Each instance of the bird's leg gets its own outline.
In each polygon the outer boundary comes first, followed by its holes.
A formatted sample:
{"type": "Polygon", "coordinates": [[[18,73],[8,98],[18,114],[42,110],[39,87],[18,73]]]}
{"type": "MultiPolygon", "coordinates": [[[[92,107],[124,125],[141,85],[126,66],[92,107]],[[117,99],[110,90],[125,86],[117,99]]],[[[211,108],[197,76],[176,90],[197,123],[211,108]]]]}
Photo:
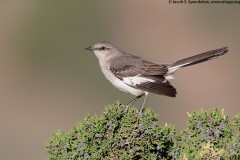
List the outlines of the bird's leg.
{"type": "Polygon", "coordinates": [[[142,105],[138,114],[139,115],[141,116],[142,114],[142,110],[143,112],[144,107],[148,94],[149,93],[145,93],[145,95],[142,105]]]}
{"type": "Polygon", "coordinates": [[[124,106],[126,109],[127,110],[132,104],[133,103],[137,100],[143,96],[144,95],[141,95],[136,97],[128,103],[124,105],[121,106],[124,106]]]}

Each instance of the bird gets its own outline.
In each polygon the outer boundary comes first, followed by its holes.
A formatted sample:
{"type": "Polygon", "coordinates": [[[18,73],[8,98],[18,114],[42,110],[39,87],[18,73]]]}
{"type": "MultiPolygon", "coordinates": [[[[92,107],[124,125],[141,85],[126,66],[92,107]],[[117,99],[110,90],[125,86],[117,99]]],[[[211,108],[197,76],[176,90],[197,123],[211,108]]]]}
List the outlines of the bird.
{"type": "Polygon", "coordinates": [[[171,97],[176,97],[177,92],[175,88],[171,85],[170,80],[174,79],[173,75],[178,69],[190,66],[220,57],[228,52],[228,47],[224,47],[217,49],[212,50],[199,54],[186,58],[177,61],[166,63],[157,63],[146,59],[142,57],[133,55],[125,52],[117,48],[116,46],[109,42],[98,42],[93,45],[86,48],[85,49],[93,52],[96,56],[99,62],[101,70],[107,79],[117,88],[122,91],[127,92],[135,96],[135,98],[123,106],[127,109],[132,105],[135,101],[144,96],[144,97],[139,113],[142,113],[147,98],[149,93],[171,97]]]}

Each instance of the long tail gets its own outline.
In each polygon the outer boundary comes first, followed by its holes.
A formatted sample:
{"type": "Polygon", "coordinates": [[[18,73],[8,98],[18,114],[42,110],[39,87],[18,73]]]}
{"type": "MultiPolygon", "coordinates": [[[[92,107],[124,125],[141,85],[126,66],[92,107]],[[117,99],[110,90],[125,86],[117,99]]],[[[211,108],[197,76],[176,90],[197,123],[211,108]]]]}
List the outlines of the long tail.
{"type": "Polygon", "coordinates": [[[176,62],[172,64],[170,68],[177,68],[184,67],[200,63],[216,58],[225,54],[228,52],[228,48],[227,47],[223,47],[223,48],[213,50],[203,53],[190,57],[177,61],[176,62]]]}

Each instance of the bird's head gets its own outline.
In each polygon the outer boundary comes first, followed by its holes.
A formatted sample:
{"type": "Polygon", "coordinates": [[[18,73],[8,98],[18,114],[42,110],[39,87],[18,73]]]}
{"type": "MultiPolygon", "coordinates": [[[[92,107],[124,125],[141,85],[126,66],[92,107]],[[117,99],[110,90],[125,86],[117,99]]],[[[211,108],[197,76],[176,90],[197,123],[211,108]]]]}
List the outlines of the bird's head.
{"type": "Polygon", "coordinates": [[[118,49],[112,44],[108,42],[99,42],[89,47],[85,48],[87,50],[93,51],[99,60],[100,59],[110,57],[115,55],[116,53],[116,55],[120,53],[118,49]]]}

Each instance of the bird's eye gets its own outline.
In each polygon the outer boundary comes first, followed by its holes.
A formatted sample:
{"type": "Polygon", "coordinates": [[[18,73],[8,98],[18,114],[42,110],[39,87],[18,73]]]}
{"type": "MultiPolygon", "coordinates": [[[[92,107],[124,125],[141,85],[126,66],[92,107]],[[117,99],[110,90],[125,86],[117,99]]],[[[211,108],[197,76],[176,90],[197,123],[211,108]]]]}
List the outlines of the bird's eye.
{"type": "Polygon", "coordinates": [[[98,49],[100,50],[105,50],[106,48],[107,47],[103,46],[98,49]]]}

